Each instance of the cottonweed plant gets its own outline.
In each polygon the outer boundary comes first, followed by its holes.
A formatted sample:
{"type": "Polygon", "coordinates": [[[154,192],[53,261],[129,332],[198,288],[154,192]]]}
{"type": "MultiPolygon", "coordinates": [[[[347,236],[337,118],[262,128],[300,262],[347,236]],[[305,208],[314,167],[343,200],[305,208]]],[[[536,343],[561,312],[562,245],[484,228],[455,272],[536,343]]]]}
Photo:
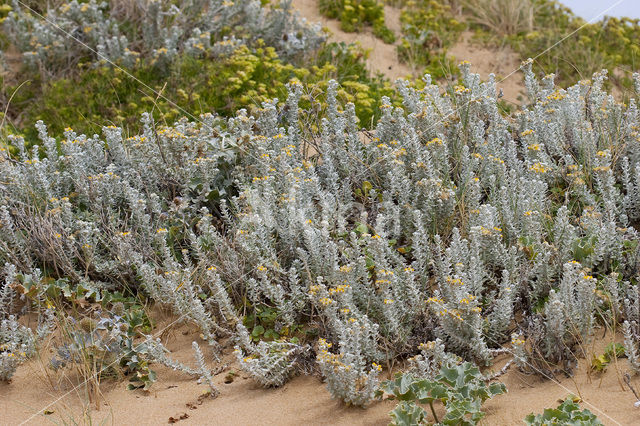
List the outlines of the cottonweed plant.
{"type": "Polygon", "coordinates": [[[20,2],[12,1],[11,10],[3,23],[5,33],[10,41],[23,55],[26,64],[40,71],[43,76],[52,75],[67,71],[77,64],[102,65],[110,61],[130,68],[143,59],[164,68],[182,53],[195,57],[226,54],[245,44],[261,40],[269,46],[273,46],[281,57],[293,56],[318,47],[325,39],[319,27],[308,23],[293,12],[288,1],[268,7],[263,6],[259,1],[189,0],[178,5],[157,0],[131,2],[126,12],[119,1],[106,2],[73,0],[47,9],[42,16],[33,13],[20,2]],[[232,28],[236,29],[232,36],[227,36],[232,28]],[[130,28],[140,28],[136,32],[130,28]]]}
{"type": "Polygon", "coordinates": [[[294,372],[300,371],[304,366],[304,358],[308,356],[311,348],[307,345],[303,346],[292,342],[282,341],[261,341],[254,345],[245,327],[238,324],[238,344],[234,351],[241,369],[251,375],[257,382],[266,387],[278,387],[284,384],[294,372]]]}
{"type": "Polygon", "coordinates": [[[36,354],[38,344],[52,332],[54,314],[51,306],[42,307],[42,316],[39,317],[37,329],[33,330],[18,321],[18,317],[24,313],[22,309],[16,310],[20,297],[13,287],[16,283],[17,273],[15,266],[7,263],[3,272],[4,282],[0,289],[0,381],[10,381],[18,366],[36,354]]]}
{"type": "Polygon", "coordinates": [[[440,339],[435,339],[437,340],[419,344],[420,353],[408,359],[409,363],[409,371],[414,377],[432,380],[438,375],[443,367],[450,368],[461,363],[461,358],[451,353],[446,351],[446,347],[440,339]]]}
{"type": "Polygon", "coordinates": [[[15,316],[11,315],[5,319],[0,320],[0,380],[5,381],[10,380],[19,365],[35,353],[35,347],[34,338],[30,329],[18,323],[15,316]]]}
{"type": "Polygon", "coordinates": [[[25,274],[37,267],[53,278],[66,277],[71,286],[91,286],[97,294],[122,289],[144,293],[199,328],[205,341],[217,348],[220,337],[234,337],[241,365],[264,385],[280,385],[293,373],[300,349],[292,338],[255,344],[241,326],[244,315],[263,308],[276,313],[274,326],[281,330],[302,323],[317,340],[317,363],[333,394],[349,403],[363,405],[372,397],[380,366],[393,359],[418,355],[417,368],[428,377],[456,356],[487,365],[513,334],[514,352],[522,368],[545,365],[544,372],[568,371],[595,328],[594,311],[603,307],[602,293],[615,295],[617,319],[628,322],[627,338],[637,345],[637,285],[640,262],[638,232],[640,149],[640,113],[635,99],[621,105],[603,90],[604,72],[567,89],[555,87],[552,75],[538,81],[528,61],[523,67],[530,100],[520,111],[504,116],[497,104],[495,78],[484,82],[463,62],[459,84],[444,93],[427,75],[421,89],[399,80],[397,90],[404,103],[398,108],[385,99],[376,128],[361,132],[353,104],[339,105],[335,81],[327,86],[327,109],[317,131],[302,125],[310,112],[301,104],[302,85],[292,81],[286,101],[265,102],[253,117],[242,109],[229,119],[204,114],[198,122],[181,121],[163,127],[144,114],[142,134],[125,138],[119,128],[105,127],[102,136],[87,136],[68,129],[61,140],[48,135],[45,125],[38,122],[41,144],[27,150],[21,137],[10,138],[16,153],[0,152],[0,259],[25,274]],[[435,342],[434,355],[420,353],[428,342],[435,342]]]}

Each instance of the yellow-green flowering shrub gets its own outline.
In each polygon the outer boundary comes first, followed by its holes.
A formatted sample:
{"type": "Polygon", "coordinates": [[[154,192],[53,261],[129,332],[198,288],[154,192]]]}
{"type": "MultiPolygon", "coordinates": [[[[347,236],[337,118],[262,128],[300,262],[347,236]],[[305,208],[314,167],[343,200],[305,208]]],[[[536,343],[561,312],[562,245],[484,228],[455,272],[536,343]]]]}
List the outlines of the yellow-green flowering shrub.
{"type": "Polygon", "coordinates": [[[10,106],[10,115],[19,111],[22,116],[23,128],[29,140],[34,140],[37,134],[31,124],[38,120],[46,121],[54,132],[61,132],[68,122],[79,122],[78,131],[96,133],[105,122],[123,127],[129,133],[135,133],[140,127],[138,116],[151,110],[158,121],[169,123],[188,112],[194,116],[211,111],[227,116],[239,108],[258,109],[267,100],[286,97],[286,83],[292,80],[305,82],[309,87],[309,95],[322,100],[328,79],[337,79],[342,85],[340,92],[341,100],[358,105],[360,122],[364,126],[370,125],[377,112],[382,96],[392,94],[390,84],[379,77],[369,79],[364,62],[365,53],[353,46],[329,44],[315,53],[306,68],[282,61],[273,48],[258,42],[253,50],[243,44],[224,56],[196,58],[187,55],[175,60],[166,71],[151,65],[139,65],[130,70],[134,78],[119,68],[103,67],[88,69],[74,77],[58,79],[44,83],[32,82],[18,90],[10,106]],[[149,88],[163,95],[158,97],[149,88]]]}

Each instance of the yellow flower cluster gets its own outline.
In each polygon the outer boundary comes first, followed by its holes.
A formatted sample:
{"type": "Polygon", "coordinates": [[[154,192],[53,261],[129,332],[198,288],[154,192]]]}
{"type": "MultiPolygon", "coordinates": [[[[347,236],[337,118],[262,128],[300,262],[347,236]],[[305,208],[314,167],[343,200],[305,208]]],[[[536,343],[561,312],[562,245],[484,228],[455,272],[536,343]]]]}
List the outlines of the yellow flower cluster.
{"type": "Polygon", "coordinates": [[[10,357],[16,357],[25,358],[27,353],[23,352],[17,354],[13,352],[9,352],[5,354],[7,355],[5,356],[10,357]]]}
{"type": "Polygon", "coordinates": [[[426,143],[426,146],[437,145],[435,146],[440,146],[444,143],[443,142],[440,138],[437,137],[431,140],[426,143]]]}
{"type": "Polygon", "coordinates": [[[321,286],[317,285],[314,285],[309,287],[309,291],[308,294],[312,296],[316,295],[319,290],[320,292],[321,286]]]}
{"type": "Polygon", "coordinates": [[[537,162],[529,168],[532,171],[536,173],[545,173],[550,169],[545,168],[545,167],[542,163],[538,162],[537,162]]]}
{"type": "Polygon", "coordinates": [[[448,309],[444,308],[440,311],[436,312],[437,317],[438,316],[444,316],[448,315],[452,318],[456,319],[462,322],[464,320],[457,309],[448,309]]]}
{"type": "Polygon", "coordinates": [[[329,294],[344,293],[345,293],[347,289],[351,288],[351,286],[347,284],[341,284],[334,288],[329,289],[329,294]]]}
{"type": "Polygon", "coordinates": [[[327,306],[333,303],[334,301],[332,299],[328,298],[324,297],[326,298],[322,298],[318,301],[324,306],[327,306]]]}
{"type": "Polygon", "coordinates": [[[497,157],[492,156],[494,155],[489,155],[489,159],[492,160],[497,163],[500,164],[504,165],[504,161],[501,159],[497,157]]]}
{"type": "Polygon", "coordinates": [[[596,166],[598,167],[594,167],[593,170],[595,172],[605,172],[610,170],[610,167],[608,166],[596,166]]]}
{"type": "Polygon", "coordinates": [[[393,154],[397,157],[403,156],[407,154],[406,149],[404,148],[400,148],[400,149],[393,152],[393,154]]]}
{"type": "Polygon", "coordinates": [[[430,341],[426,343],[420,343],[418,347],[418,349],[423,350],[430,350],[434,349],[436,342],[434,341],[430,341]]]}
{"type": "Polygon", "coordinates": [[[446,282],[452,285],[457,285],[461,286],[464,285],[464,284],[462,280],[457,278],[447,277],[446,282]]]}
{"type": "Polygon", "coordinates": [[[334,371],[337,371],[342,368],[348,371],[352,366],[344,364],[341,360],[344,356],[341,354],[333,354],[323,349],[318,357],[321,361],[331,365],[334,367],[334,371]]]}
{"type": "Polygon", "coordinates": [[[512,345],[517,346],[519,346],[524,345],[525,341],[523,339],[517,338],[513,338],[511,341],[512,345]]]}
{"type": "Polygon", "coordinates": [[[291,150],[295,149],[295,146],[293,145],[287,145],[286,147],[282,148],[286,155],[290,157],[292,156],[291,150]]]}
{"type": "Polygon", "coordinates": [[[552,93],[552,94],[547,96],[546,99],[551,100],[561,100],[565,98],[566,97],[557,90],[552,93]]]}
{"type": "Polygon", "coordinates": [[[486,235],[485,236],[494,234],[495,233],[501,233],[502,231],[502,229],[498,227],[494,227],[491,229],[486,228],[482,226],[480,226],[480,228],[482,235],[486,235]]]}

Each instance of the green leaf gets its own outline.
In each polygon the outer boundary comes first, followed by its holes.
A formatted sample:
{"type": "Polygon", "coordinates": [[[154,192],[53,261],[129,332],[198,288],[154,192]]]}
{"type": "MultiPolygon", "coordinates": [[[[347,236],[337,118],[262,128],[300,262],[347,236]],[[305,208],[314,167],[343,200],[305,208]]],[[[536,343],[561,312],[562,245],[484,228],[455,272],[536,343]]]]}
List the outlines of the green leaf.
{"type": "Polygon", "coordinates": [[[372,184],[368,181],[364,181],[362,185],[362,191],[365,196],[368,196],[369,191],[373,188],[372,184]]]}
{"type": "Polygon", "coordinates": [[[368,226],[365,224],[358,222],[356,222],[355,232],[358,234],[363,234],[368,233],[368,226]]]}
{"type": "Polygon", "coordinates": [[[503,394],[507,392],[506,387],[503,383],[499,383],[495,382],[497,383],[491,383],[489,386],[489,391],[490,397],[492,397],[496,395],[503,394]]]}
{"type": "Polygon", "coordinates": [[[606,346],[605,350],[605,354],[609,356],[611,358],[615,357],[616,358],[620,358],[625,356],[625,349],[623,345],[619,343],[615,343],[611,342],[606,346]]]}
{"type": "Polygon", "coordinates": [[[264,327],[260,325],[256,325],[252,331],[252,336],[257,337],[263,334],[265,331],[264,327]]]}
{"type": "Polygon", "coordinates": [[[267,339],[273,340],[278,338],[280,337],[279,334],[272,329],[267,329],[264,334],[264,338],[267,339]]]}
{"type": "Polygon", "coordinates": [[[526,416],[524,420],[527,425],[537,426],[554,425],[599,426],[603,423],[592,413],[588,410],[580,410],[580,406],[569,397],[556,408],[552,409],[548,408],[543,411],[543,413],[536,416],[533,413],[526,416]]]}
{"type": "Polygon", "coordinates": [[[392,419],[392,424],[398,426],[414,426],[420,424],[426,417],[426,411],[412,402],[403,401],[399,404],[390,412],[390,416],[392,419]]]}

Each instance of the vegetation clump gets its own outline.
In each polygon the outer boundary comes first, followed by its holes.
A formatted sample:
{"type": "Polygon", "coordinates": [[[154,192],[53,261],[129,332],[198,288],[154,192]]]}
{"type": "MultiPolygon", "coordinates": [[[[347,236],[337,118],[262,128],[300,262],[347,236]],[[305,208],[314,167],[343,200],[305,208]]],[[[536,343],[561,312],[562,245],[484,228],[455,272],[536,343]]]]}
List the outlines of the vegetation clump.
{"type": "MultiPolygon", "coordinates": [[[[50,332],[56,353],[50,364],[59,372],[74,367],[96,387],[102,378],[128,376],[132,387],[148,389],[155,380],[152,363],[162,364],[200,378],[218,395],[207,357],[219,361],[223,345],[233,345],[239,367],[264,387],[281,386],[295,374],[320,373],[332,395],[350,405],[367,405],[379,390],[382,366],[408,359],[408,371],[381,387],[403,401],[391,415],[397,424],[429,422],[473,425],[483,417],[482,402],[506,390],[478,370],[493,363],[497,354],[510,353],[519,369],[546,377],[571,373],[602,322],[622,328],[625,348],[612,346],[594,366],[600,368],[625,353],[633,370],[640,371],[640,243],[640,74],[633,74],[633,95],[623,104],[607,91],[607,70],[568,86],[557,85],[553,73],[539,79],[531,59],[522,64],[527,99],[512,111],[501,110],[495,75],[484,82],[467,61],[459,64],[457,82],[443,89],[428,73],[420,83],[399,80],[394,89],[382,78],[367,76],[361,50],[342,44],[324,44],[324,35],[289,13],[288,5],[210,0],[179,5],[150,1],[144,11],[116,9],[115,3],[73,2],[42,11],[102,54],[66,50],[55,30],[28,39],[22,31],[42,24],[14,3],[4,26],[26,57],[25,69],[39,84],[10,95],[28,120],[41,118],[32,129],[7,130],[0,152],[0,379],[9,380],[19,364],[36,354],[50,332]],[[152,302],[198,330],[199,339],[192,344],[196,368],[176,362],[153,333],[154,326],[145,307],[152,302]],[[35,330],[18,322],[29,310],[40,314],[35,330]],[[42,102],[26,107],[28,92],[42,102]],[[444,403],[442,420],[432,403],[444,403]],[[68,65],[78,69],[69,76],[61,76],[68,65]],[[95,92],[89,98],[77,85],[95,92]],[[430,414],[416,403],[430,404],[430,414]]],[[[543,422],[556,415],[588,421],[590,416],[568,403],[529,421],[543,422]]],[[[422,2],[402,19],[421,46],[417,17],[434,2],[422,2]]],[[[452,20],[449,8],[435,14],[433,34],[452,20]]],[[[464,29],[461,23],[440,46],[444,50],[464,29]]],[[[428,68],[440,59],[430,56],[423,61],[428,68]]],[[[528,37],[510,28],[507,37],[528,37]]]]}

